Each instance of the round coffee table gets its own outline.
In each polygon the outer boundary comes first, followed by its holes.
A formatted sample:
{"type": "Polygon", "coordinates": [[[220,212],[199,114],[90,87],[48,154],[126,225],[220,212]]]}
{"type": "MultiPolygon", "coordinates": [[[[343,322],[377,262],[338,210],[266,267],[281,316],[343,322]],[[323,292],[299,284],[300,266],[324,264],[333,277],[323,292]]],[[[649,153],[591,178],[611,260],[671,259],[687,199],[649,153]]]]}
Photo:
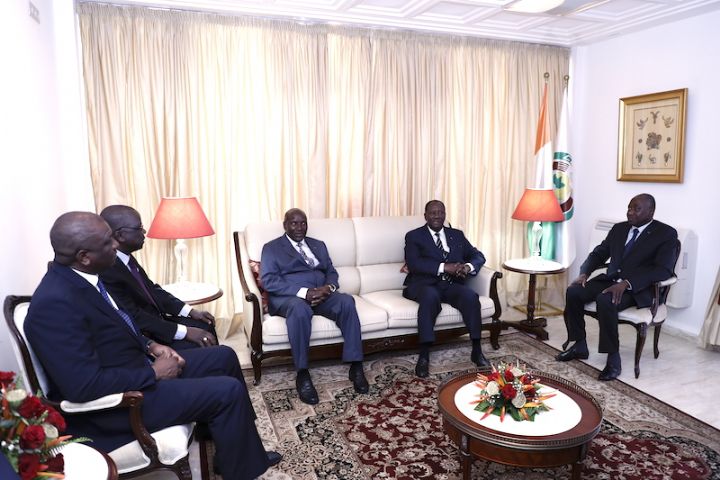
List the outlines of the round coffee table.
{"type": "MultiPolygon", "coordinates": [[[[473,421],[460,412],[455,403],[456,392],[462,387],[475,380],[477,373],[466,373],[449,379],[440,386],[438,394],[438,402],[443,419],[444,431],[459,448],[462,460],[463,479],[470,480],[473,457],[508,465],[523,467],[555,467],[572,463],[572,480],[581,479],[582,462],[586,455],[592,440],[600,430],[602,419],[602,408],[592,396],[580,387],[556,375],[539,372],[532,372],[534,376],[539,377],[544,384],[558,389],[577,403],[582,414],[579,423],[567,431],[552,435],[542,436],[529,436],[508,434],[487,428],[473,421]]],[[[515,421],[509,417],[504,421],[515,421]]]]}

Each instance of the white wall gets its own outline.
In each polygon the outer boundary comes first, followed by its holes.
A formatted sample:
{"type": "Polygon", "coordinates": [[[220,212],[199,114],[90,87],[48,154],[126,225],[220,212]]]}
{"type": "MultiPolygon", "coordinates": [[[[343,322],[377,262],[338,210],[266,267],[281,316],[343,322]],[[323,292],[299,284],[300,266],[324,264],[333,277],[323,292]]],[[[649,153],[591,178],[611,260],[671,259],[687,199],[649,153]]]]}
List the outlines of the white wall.
{"type": "MultiPolygon", "coordinates": [[[[32,294],[52,257],[48,234],[51,224],[60,213],[70,210],[94,210],[85,137],[83,133],[79,75],[76,49],[73,1],[32,0],[40,12],[40,24],[28,16],[28,0],[0,1],[0,57],[2,61],[2,73],[0,77],[0,158],[3,166],[0,175],[0,205],[4,230],[0,238],[0,301],[10,294],[32,294]]],[[[16,364],[9,343],[4,318],[0,323],[0,370],[16,370],[16,364]]]]}
{"type": "Polygon", "coordinates": [[[672,310],[667,325],[695,336],[700,331],[720,260],[720,163],[718,144],[720,121],[720,12],[714,12],[601,42],[573,49],[571,145],[574,168],[574,191],[579,258],[572,267],[570,277],[574,278],[588,250],[589,233],[595,219],[600,217],[623,219],[629,199],[637,193],[646,192],[655,196],[657,203],[655,218],[676,227],[693,229],[699,237],[699,250],[692,307],[672,310]],[[682,184],[616,182],[619,98],[671,90],[688,87],[684,180],[682,184]]]}

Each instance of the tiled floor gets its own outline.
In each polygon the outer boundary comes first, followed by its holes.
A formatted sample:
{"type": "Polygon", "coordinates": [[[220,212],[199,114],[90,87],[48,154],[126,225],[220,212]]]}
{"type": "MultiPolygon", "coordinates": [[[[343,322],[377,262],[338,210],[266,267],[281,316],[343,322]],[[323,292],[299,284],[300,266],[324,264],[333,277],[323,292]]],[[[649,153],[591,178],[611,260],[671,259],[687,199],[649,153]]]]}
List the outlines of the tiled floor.
{"type": "MultiPolygon", "coordinates": [[[[715,381],[715,375],[720,367],[720,353],[704,350],[698,347],[693,339],[675,334],[668,328],[663,329],[659,343],[660,355],[658,359],[653,359],[652,344],[652,331],[648,332],[648,337],[640,363],[641,373],[638,379],[634,379],[633,364],[636,333],[631,326],[621,326],[621,355],[623,362],[623,369],[620,380],[720,429],[720,409],[716,408],[717,399],[720,398],[720,382],[715,381]]],[[[599,369],[604,368],[606,355],[597,353],[598,330],[596,321],[588,317],[587,326],[587,340],[591,351],[589,359],[583,362],[599,369]]],[[[549,345],[559,349],[566,338],[566,330],[561,317],[552,317],[548,319],[549,345]]],[[[244,334],[240,333],[226,339],[222,343],[234,347],[243,367],[250,369],[250,358],[244,334]]],[[[193,479],[200,479],[196,447],[191,453],[191,463],[193,467],[193,479]]],[[[163,473],[138,477],[147,480],[169,480],[175,478],[172,474],[163,473]]],[[[524,318],[519,312],[510,309],[503,314],[504,319],[524,318]]],[[[250,370],[246,370],[248,385],[252,385],[250,370]]],[[[507,332],[513,332],[512,328],[507,332]]]]}

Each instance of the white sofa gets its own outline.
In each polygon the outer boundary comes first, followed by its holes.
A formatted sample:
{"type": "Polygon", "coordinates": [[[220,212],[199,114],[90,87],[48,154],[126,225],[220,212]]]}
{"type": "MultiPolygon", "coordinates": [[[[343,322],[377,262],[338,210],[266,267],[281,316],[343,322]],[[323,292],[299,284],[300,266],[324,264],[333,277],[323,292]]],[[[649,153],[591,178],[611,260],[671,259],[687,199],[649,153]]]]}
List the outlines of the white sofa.
{"type": "MultiPolygon", "coordinates": [[[[325,242],[334,265],[339,274],[340,291],[354,295],[361,324],[364,353],[370,353],[382,350],[413,347],[417,345],[417,303],[404,298],[402,292],[405,275],[401,270],[404,265],[404,237],[407,232],[426,223],[421,215],[398,217],[360,217],[341,219],[309,219],[307,235],[325,242]]],[[[244,232],[234,232],[236,258],[243,294],[244,320],[243,324],[251,349],[251,356],[256,384],[261,380],[261,362],[268,357],[291,356],[285,318],[264,313],[262,295],[257,280],[263,244],[285,233],[281,221],[248,224],[244,232]]],[[[501,308],[497,292],[497,281],[502,274],[484,266],[467,284],[480,294],[483,328],[491,331],[491,343],[495,349],[499,348],[500,319],[501,308]]],[[[312,320],[311,348],[310,356],[315,359],[341,356],[342,336],[334,322],[324,317],[314,316],[312,320]]],[[[436,341],[440,342],[467,333],[460,312],[445,303],[436,323],[436,341]]]]}

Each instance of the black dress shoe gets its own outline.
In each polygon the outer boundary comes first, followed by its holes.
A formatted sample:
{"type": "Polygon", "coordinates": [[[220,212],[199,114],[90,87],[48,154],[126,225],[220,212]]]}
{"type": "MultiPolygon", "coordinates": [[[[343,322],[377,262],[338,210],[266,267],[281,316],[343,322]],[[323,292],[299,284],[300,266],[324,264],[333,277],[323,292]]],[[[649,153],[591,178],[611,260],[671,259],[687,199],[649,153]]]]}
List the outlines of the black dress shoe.
{"type": "Polygon", "coordinates": [[[300,400],[305,403],[311,405],[316,405],[319,401],[317,392],[313,384],[309,373],[305,372],[304,374],[298,373],[296,380],[296,387],[300,400]]]}
{"type": "Polygon", "coordinates": [[[621,366],[607,365],[605,367],[599,375],[598,379],[602,381],[609,381],[617,379],[621,373],[621,366]]]}
{"type": "Polygon", "coordinates": [[[266,453],[267,455],[268,467],[272,467],[276,465],[281,462],[282,458],[283,458],[281,454],[275,451],[267,451],[266,453]]]}
{"type": "Polygon", "coordinates": [[[362,394],[368,393],[369,389],[369,385],[367,380],[364,374],[362,363],[358,362],[359,363],[354,363],[350,366],[349,375],[349,379],[352,381],[355,391],[362,394]]]}
{"type": "Polygon", "coordinates": [[[481,350],[472,349],[471,357],[471,361],[479,367],[489,367],[490,363],[483,354],[481,350]]]}
{"type": "Polygon", "coordinates": [[[568,349],[562,352],[556,356],[556,360],[563,362],[570,361],[576,359],[588,359],[589,353],[587,349],[577,349],[575,344],[568,349]]]}
{"type": "Polygon", "coordinates": [[[421,378],[427,378],[429,374],[429,358],[419,357],[415,369],[415,375],[421,378]]]}

